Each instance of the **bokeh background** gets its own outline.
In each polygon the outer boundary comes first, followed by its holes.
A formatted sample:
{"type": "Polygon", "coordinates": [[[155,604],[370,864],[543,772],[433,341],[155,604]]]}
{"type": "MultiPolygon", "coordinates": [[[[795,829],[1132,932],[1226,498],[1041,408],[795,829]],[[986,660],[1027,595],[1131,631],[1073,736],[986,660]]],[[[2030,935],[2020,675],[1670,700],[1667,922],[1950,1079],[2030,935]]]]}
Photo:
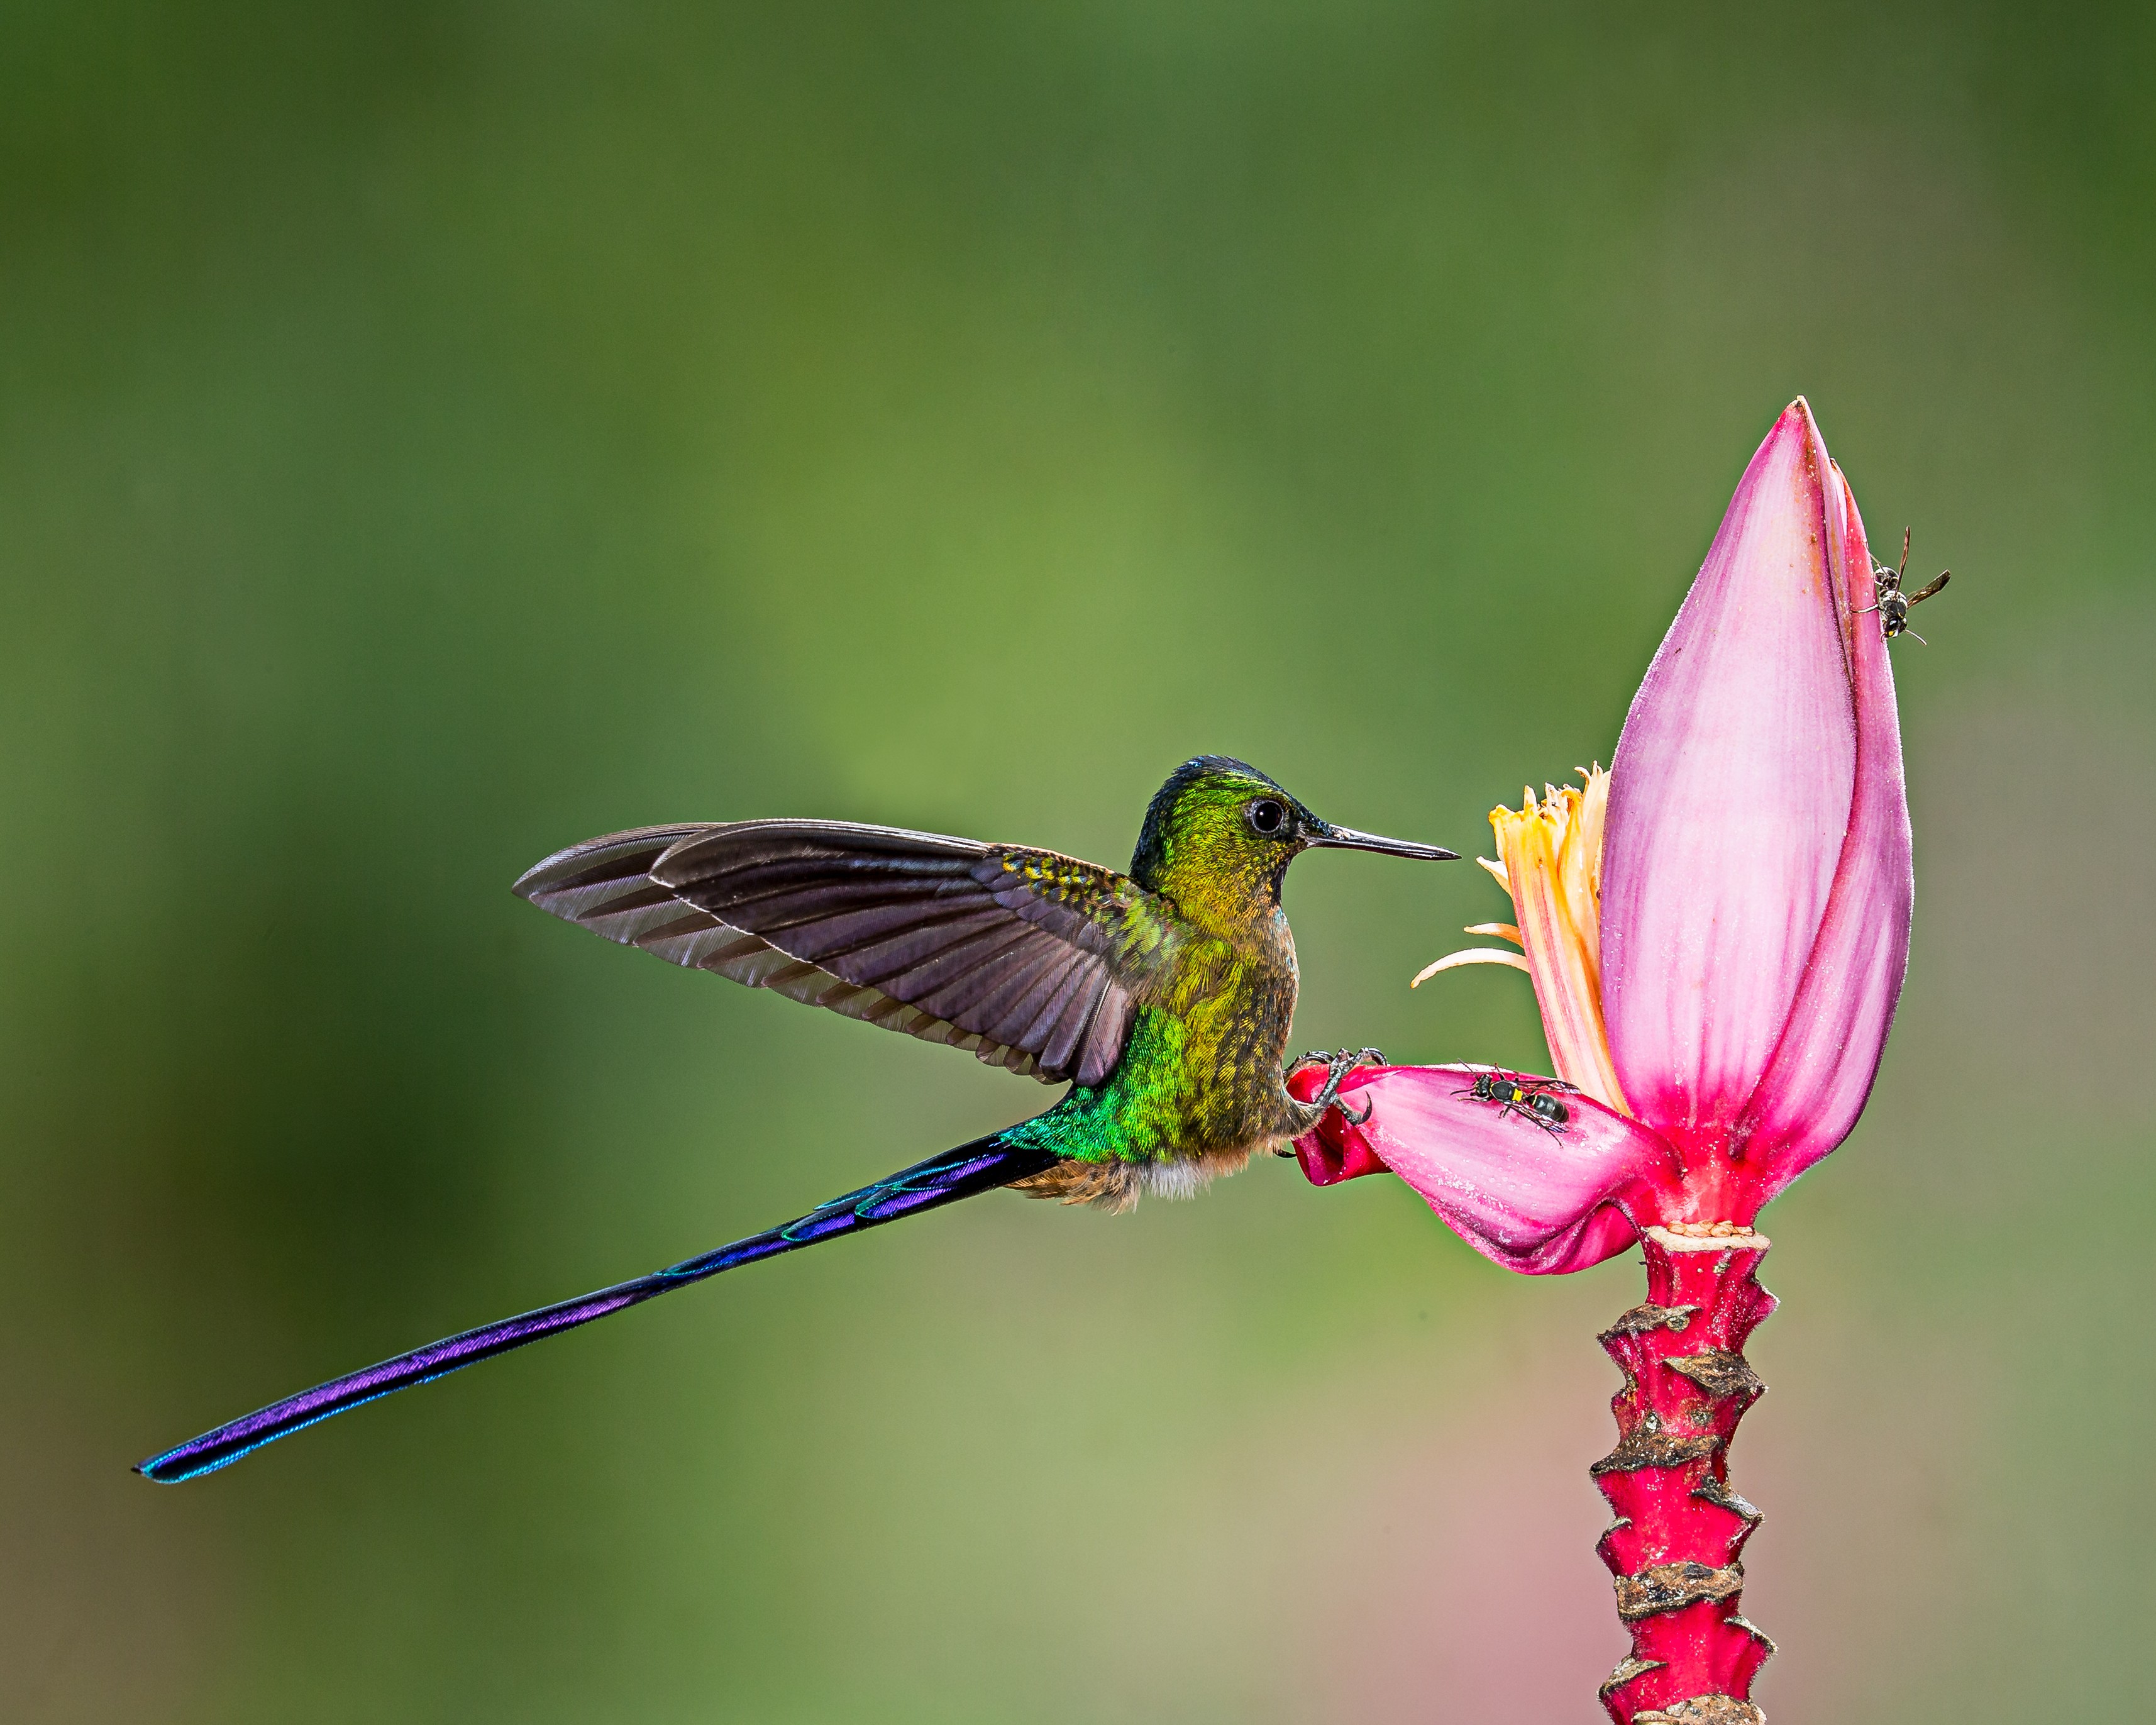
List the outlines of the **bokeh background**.
{"type": "MultiPolygon", "coordinates": [[[[1758,439],[1804,391],[1882,542],[1904,523],[1957,583],[1897,649],[1921,875],[1912,978],[1873,1106],[1851,1142],[1772,1212],[1778,1316],[1753,1349],[1774,1393],[1747,1425],[1738,1480],[1766,1510],[1747,1608],[1784,1645],[1759,1692],[1776,1720],[1986,1722],[2149,1712],[2152,1025],[2156,485],[2156,43],[2148,8],[1091,3],[1048,7],[80,3],[0,8],[0,786],[10,855],[1,932],[0,1716],[14,1722],[1586,1721],[1622,1643],[1592,1546],[1613,1374],[1592,1334],[1636,1296],[1636,1262],[1530,1282],[1484,1265],[1392,1181],[1316,1192],[1285,1163],[1119,1220],[998,1199],[767,1266],[332,1424],[206,1482],[155,1490],[128,1463],[280,1393],[455,1328],[676,1260],[1042,1105],[1048,1093],[962,1058],[610,947],[513,900],[508,881],[563,843],[654,820],[809,813],[1023,839],[1120,862],[1159,778],[1193,752],[1245,754],[1335,819],[1486,851],[1489,805],[1610,751],[1629,697],[1758,439]]],[[[1305,860],[1289,886],[1306,983],[1297,1045],[1373,1040],[1400,1058],[1543,1060],[1525,979],[1502,971],[1405,980],[1502,903],[1482,875],[1337,855],[1305,860]]]]}

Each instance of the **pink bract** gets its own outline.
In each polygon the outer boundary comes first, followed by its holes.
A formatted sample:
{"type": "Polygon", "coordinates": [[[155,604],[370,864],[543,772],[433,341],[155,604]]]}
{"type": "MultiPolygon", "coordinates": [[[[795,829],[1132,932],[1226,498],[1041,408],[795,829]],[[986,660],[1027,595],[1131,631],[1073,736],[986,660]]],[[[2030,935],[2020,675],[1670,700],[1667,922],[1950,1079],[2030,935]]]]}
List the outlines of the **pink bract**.
{"type": "Polygon", "coordinates": [[[1615,1254],[1649,1223],[1751,1220],[1763,1204],[1847,1136],[1869,1096],[1906,968],[1913,891],[1911,840],[1891,665],[1873,603],[1872,562],[1853,496],[1802,398],[1785,410],[1750,462],[1702,568],[1631,704],[1610,775],[1599,875],[1599,974],[1597,1006],[1629,1116],[1578,1094],[1558,1092],[1568,1117],[1557,1130],[1521,1109],[1460,1096],[1475,1069],[1398,1066],[1358,1071],[1343,1095],[1371,1118],[1353,1126],[1336,1112],[1297,1145],[1306,1174],[1321,1185],[1385,1168],[1407,1179],[1449,1224],[1492,1260],[1527,1273],[1568,1272],[1615,1254]]]}

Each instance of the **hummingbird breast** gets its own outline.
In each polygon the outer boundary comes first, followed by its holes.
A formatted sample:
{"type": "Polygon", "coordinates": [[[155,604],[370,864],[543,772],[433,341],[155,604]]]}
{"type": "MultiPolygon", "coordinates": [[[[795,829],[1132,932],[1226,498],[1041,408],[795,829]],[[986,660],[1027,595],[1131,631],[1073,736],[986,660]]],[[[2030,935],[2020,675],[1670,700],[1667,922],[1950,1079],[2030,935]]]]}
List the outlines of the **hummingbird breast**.
{"type": "Polygon", "coordinates": [[[1075,1088],[1056,1107],[1014,1131],[1014,1136],[1063,1153],[1065,1163],[1019,1188],[1032,1194],[1123,1209],[1145,1189],[1169,1197],[1193,1194],[1212,1178],[1241,1168],[1255,1152],[1275,1146],[1299,1128],[1297,1111],[1284,1086],[1282,1070],[1298,987],[1295,953],[1284,916],[1275,914],[1260,928],[1204,943],[1161,997],[1137,1006],[1122,1060],[1101,1086],[1075,1088]]]}
{"type": "Polygon", "coordinates": [[[1183,1017],[1183,1044],[1178,1067],[1185,1102],[1182,1132],[1166,1150],[1170,1156],[1193,1156],[1226,1150],[1252,1152],[1269,1147],[1285,1134],[1293,1119],[1281,1073],[1299,985],[1291,947],[1242,961],[1229,988],[1193,1004],[1183,1017]]]}

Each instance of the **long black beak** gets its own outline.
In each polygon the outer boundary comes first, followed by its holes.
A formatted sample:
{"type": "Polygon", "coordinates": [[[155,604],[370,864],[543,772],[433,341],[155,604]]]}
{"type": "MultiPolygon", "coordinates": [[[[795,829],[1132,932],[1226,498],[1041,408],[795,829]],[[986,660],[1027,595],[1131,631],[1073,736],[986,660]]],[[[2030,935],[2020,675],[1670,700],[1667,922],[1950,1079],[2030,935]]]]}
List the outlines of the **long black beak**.
{"type": "Polygon", "coordinates": [[[1305,842],[1312,847],[1347,848],[1412,859],[1435,860],[1458,860],[1458,853],[1440,847],[1379,836],[1329,824],[1308,832],[1305,842]]]}

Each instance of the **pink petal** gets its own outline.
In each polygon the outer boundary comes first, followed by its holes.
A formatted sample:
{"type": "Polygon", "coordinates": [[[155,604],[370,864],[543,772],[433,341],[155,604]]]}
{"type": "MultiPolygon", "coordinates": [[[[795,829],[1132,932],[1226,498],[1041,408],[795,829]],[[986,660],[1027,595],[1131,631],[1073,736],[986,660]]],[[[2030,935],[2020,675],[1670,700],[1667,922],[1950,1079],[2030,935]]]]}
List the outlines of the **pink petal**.
{"type": "Polygon", "coordinates": [[[1723,1145],[1780,1041],[1828,903],[1850,819],[1857,751],[1850,674],[1830,566],[1826,500],[1831,462],[1801,398],[1782,415],[1750,463],[1700,572],[1633,701],[1613,768],[1603,870],[1601,945],[1605,1019],[1618,1077],[1634,1111],[1690,1154],[1723,1145]]]}
{"type": "MultiPolygon", "coordinates": [[[[1296,1146],[1306,1175],[1321,1185],[1389,1168],[1417,1190],[1442,1220],[1482,1255],[1507,1268],[1528,1274],[1566,1273],[1583,1269],[1625,1250],[1636,1237],[1633,1218],[1656,1219],[1661,1194],[1676,1192],[1682,1173],[1671,1147],[1649,1129],[1578,1092],[1561,1096],[1570,1117],[1559,1132],[1495,1103],[1467,1096],[1479,1068],[1404,1066],[1357,1069],[1342,1088],[1342,1098],[1370,1117],[1357,1127],[1335,1110],[1296,1146]]],[[[1290,1087],[1313,1093],[1323,1073],[1313,1068],[1314,1079],[1290,1087]]]]}
{"type": "Polygon", "coordinates": [[[1861,1113],[1876,1071],[1906,972],[1913,898],[1912,840],[1890,655],[1876,616],[1852,614],[1872,599],[1871,563],[1862,521],[1847,482],[1836,469],[1830,499],[1835,552],[1833,572],[1845,603],[1854,680],[1857,732],[1855,803],[1826,912],[1785,1033],[1738,1129],[1740,1158],[1767,1171],[1762,1202],[1842,1142],[1861,1113]]]}

